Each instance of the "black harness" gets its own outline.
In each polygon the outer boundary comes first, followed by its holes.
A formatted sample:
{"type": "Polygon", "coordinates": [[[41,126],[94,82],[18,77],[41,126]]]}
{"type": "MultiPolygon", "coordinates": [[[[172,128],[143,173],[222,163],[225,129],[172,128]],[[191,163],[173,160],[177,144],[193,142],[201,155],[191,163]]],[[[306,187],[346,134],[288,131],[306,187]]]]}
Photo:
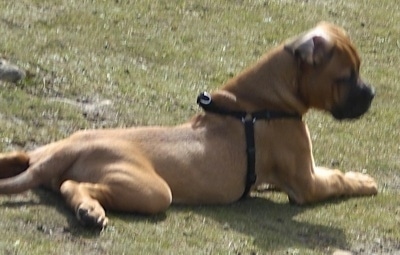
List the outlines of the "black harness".
{"type": "Polygon", "coordinates": [[[269,121],[269,120],[285,118],[301,120],[302,116],[296,113],[291,113],[276,111],[270,111],[266,110],[249,113],[244,111],[233,111],[229,110],[216,106],[212,100],[211,95],[206,92],[201,92],[197,99],[197,104],[202,107],[204,111],[222,115],[230,116],[239,120],[243,123],[245,129],[246,147],[247,163],[247,167],[246,184],[244,192],[241,198],[242,199],[248,196],[249,193],[252,186],[256,181],[257,176],[255,170],[256,156],[255,150],[254,127],[254,123],[258,120],[264,120],[269,121]]]}

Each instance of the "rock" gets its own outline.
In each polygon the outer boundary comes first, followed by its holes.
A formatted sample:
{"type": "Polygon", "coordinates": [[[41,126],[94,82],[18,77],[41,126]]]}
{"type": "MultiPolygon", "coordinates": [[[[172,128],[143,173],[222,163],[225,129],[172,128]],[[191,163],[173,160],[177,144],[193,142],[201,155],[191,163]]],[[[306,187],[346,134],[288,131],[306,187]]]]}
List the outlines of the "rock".
{"type": "Polygon", "coordinates": [[[15,83],[19,81],[25,77],[25,72],[21,69],[15,65],[11,64],[7,61],[3,59],[0,59],[0,80],[10,82],[15,83]]]}

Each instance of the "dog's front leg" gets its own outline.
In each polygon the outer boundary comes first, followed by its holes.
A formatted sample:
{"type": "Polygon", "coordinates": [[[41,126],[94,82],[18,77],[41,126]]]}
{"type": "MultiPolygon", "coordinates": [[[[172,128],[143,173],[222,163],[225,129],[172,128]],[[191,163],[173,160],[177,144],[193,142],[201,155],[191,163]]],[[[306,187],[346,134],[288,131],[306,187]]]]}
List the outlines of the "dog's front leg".
{"type": "Polygon", "coordinates": [[[317,193],[321,192],[323,196],[323,194],[336,196],[358,196],[373,195],[377,194],[377,185],[373,178],[366,174],[361,173],[357,172],[351,172],[343,173],[339,170],[333,170],[326,168],[320,167],[316,167],[314,171],[314,175],[316,188],[317,193]]]}
{"type": "Polygon", "coordinates": [[[322,201],[331,198],[345,196],[360,196],[377,195],[377,184],[373,178],[366,174],[355,172],[350,172],[344,173],[336,169],[330,169],[322,167],[315,167],[313,172],[308,175],[303,175],[296,183],[293,188],[289,190],[288,194],[291,201],[298,204],[305,204],[322,201]]]}

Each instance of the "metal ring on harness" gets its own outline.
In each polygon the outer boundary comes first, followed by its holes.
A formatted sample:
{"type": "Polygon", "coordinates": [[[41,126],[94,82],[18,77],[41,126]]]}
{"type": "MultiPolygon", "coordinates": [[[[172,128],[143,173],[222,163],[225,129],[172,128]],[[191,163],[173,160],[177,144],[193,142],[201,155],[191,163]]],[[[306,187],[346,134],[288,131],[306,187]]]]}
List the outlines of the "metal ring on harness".
{"type": "Polygon", "coordinates": [[[200,94],[198,98],[198,103],[202,104],[203,105],[209,105],[211,102],[212,101],[211,96],[208,92],[204,92],[200,94]]]}

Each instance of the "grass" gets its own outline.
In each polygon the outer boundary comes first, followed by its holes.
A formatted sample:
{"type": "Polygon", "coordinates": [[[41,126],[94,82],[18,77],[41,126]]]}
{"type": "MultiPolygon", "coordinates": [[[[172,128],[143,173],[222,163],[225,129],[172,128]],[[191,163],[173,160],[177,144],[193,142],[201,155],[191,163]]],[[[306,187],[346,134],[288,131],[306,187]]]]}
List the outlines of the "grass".
{"type": "Polygon", "coordinates": [[[228,1],[139,0],[135,1],[100,1],[22,0],[0,2],[0,54],[28,71],[28,78],[17,85],[0,83],[0,149],[4,151],[23,148],[27,149],[62,138],[78,129],[141,125],[169,125],[183,122],[199,110],[195,104],[195,99],[199,91],[216,89],[228,79],[256,60],[266,51],[280,42],[313,26],[322,20],[334,22],[346,28],[358,47],[363,59],[362,74],[377,89],[377,96],[369,113],[359,121],[338,123],[323,113],[312,111],[306,116],[314,145],[314,154],[317,164],[328,166],[334,165],[344,170],[365,170],[378,180],[380,193],[377,197],[348,199],[304,207],[290,206],[282,193],[256,193],[254,198],[227,206],[201,207],[174,206],[163,215],[152,217],[128,214],[110,214],[111,226],[101,233],[81,228],[70,211],[60,201],[58,196],[46,191],[37,190],[14,196],[0,197],[0,253],[5,254],[275,254],[329,254],[338,249],[350,250],[355,254],[392,254],[400,251],[400,153],[398,129],[400,125],[399,106],[400,26],[400,8],[396,2],[388,0],[322,1],[254,1],[250,0],[228,1]],[[107,99],[111,104],[101,105],[107,99]]]}

